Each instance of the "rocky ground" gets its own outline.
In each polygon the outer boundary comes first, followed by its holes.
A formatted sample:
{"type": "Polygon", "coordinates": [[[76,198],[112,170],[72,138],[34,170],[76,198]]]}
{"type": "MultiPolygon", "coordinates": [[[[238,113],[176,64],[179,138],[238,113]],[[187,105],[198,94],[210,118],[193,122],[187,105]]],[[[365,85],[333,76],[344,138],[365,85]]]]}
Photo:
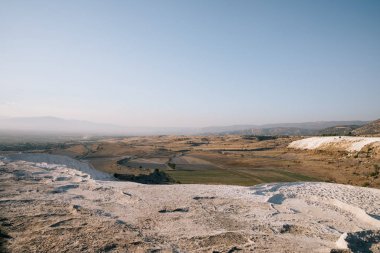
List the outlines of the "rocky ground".
{"type": "Polygon", "coordinates": [[[380,252],[380,190],[346,185],[323,183],[296,183],[264,184],[253,187],[197,185],[145,185],[134,183],[117,181],[92,172],[91,168],[70,159],[36,155],[32,158],[20,155],[16,157],[1,157],[0,162],[0,204],[1,252],[239,252],[345,252],[380,252]]]}
{"type": "Polygon", "coordinates": [[[293,142],[289,144],[289,148],[303,149],[314,150],[336,151],[354,152],[361,152],[364,148],[368,148],[375,149],[375,151],[379,151],[380,147],[380,137],[363,137],[341,136],[333,136],[331,137],[312,137],[299,140],[293,142]]]}

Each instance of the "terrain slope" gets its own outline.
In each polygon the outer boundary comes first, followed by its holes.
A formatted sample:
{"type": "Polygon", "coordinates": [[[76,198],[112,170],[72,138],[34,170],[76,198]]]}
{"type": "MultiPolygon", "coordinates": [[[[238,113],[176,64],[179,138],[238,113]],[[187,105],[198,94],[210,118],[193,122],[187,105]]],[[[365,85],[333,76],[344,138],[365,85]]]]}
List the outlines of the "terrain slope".
{"type": "Polygon", "coordinates": [[[371,122],[359,128],[354,130],[353,133],[353,134],[358,135],[377,136],[380,136],[380,119],[377,120],[372,122],[371,122]]]}

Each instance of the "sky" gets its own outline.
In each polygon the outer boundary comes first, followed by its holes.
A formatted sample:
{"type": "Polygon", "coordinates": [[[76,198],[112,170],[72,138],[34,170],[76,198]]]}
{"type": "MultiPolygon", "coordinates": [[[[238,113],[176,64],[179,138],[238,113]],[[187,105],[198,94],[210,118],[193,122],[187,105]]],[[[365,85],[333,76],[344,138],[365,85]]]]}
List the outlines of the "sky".
{"type": "Polygon", "coordinates": [[[380,117],[380,1],[321,0],[233,1],[212,0],[90,1],[35,1],[1,0],[0,5],[0,117],[19,117],[52,116],[129,126],[170,127],[198,127],[218,125],[255,124],[333,120],[372,120],[380,117]]]}

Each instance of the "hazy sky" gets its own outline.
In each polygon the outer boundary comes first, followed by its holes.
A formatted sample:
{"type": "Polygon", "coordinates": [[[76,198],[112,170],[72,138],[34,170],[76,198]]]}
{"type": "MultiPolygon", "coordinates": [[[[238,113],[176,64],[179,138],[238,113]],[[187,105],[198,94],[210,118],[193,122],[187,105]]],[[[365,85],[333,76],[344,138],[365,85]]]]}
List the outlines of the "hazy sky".
{"type": "Polygon", "coordinates": [[[276,1],[232,1],[207,0],[175,1],[75,1],[29,1],[1,0],[0,5],[0,116],[54,116],[72,119],[79,119],[133,126],[201,126],[255,123],[294,122],[328,120],[375,119],[380,117],[380,1],[376,0],[276,1]]]}

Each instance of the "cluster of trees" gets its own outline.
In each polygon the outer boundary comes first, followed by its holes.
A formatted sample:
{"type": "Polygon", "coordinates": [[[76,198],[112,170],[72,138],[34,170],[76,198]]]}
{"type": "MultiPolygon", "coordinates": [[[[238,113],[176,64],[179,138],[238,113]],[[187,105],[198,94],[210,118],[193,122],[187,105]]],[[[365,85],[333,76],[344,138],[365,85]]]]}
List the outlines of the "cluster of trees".
{"type": "Polygon", "coordinates": [[[139,183],[148,184],[169,184],[180,183],[176,181],[166,173],[164,171],[160,171],[156,169],[150,174],[146,175],[142,174],[138,175],[126,174],[120,174],[116,173],[115,172],[114,177],[120,180],[126,181],[130,181],[139,183]]]}

